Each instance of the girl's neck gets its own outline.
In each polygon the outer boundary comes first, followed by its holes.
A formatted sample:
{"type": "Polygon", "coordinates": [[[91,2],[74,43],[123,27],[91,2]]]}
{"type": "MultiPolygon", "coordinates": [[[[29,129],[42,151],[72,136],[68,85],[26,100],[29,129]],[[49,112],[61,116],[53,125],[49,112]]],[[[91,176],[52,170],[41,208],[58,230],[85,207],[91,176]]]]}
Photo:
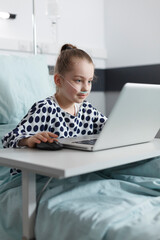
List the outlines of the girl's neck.
{"type": "Polygon", "coordinates": [[[59,96],[60,95],[56,93],[55,96],[56,99],[60,107],[67,112],[72,115],[75,115],[75,103],[67,101],[65,101],[67,100],[59,96]]]}

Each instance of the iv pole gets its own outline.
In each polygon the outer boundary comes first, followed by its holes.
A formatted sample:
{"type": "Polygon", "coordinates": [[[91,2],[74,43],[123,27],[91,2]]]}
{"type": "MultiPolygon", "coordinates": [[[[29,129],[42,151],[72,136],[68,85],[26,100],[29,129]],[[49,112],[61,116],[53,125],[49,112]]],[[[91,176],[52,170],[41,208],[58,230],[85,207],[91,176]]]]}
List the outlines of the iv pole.
{"type": "MultiPolygon", "coordinates": [[[[55,24],[56,24],[57,18],[61,17],[59,16],[59,12],[57,0],[48,0],[47,13],[47,14],[49,17],[54,18],[54,20],[52,19],[52,27],[54,23],[55,24]]],[[[36,27],[36,23],[35,6],[35,0],[32,0],[32,21],[33,37],[33,51],[34,55],[37,55],[37,44],[36,27]]]]}
{"type": "Polygon", "coordinates": [[[33,52],[36,56],[37,52],[37,46],[36,31],[36,25],[35,10],[35,0],[32,0],[32,22],[33,36],[33,52]]]}

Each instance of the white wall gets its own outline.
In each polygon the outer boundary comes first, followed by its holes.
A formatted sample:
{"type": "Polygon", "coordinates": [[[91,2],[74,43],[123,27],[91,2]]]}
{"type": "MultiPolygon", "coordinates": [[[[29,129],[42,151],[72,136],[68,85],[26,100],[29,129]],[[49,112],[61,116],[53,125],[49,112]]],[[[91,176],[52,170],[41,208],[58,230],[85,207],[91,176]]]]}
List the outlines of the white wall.
{"type": "Polygon", "coordinates": [[[160,0],[105,0],[105,11],[106,39],[108,58],[106,64],[107,68],[143,65],[160,63],[160,0]]]}
{"type": "MultiPolygon", "coordinates": [[[[61,45],[66,42],[70,42],[87,50],[93,56],[97,68],[106,68],[141,65],[160,63],[160,29],[159,25],[160,21],[160,0],[72,0],[58,0],[60,11],[60,18],[57,24],[57,44],[55,40],[55,36],[52,33],[51,25],[48,18],[45,13],[46,0],[35,0],[36,9],[37,35],[37,40],[39,45],[43,52],[54,52],[49,61],[54,62],[55,60],[55,56],[61,45]]],[[[32,51],[32,0],[1,0],[0,5],[0,10],[9,11],[17,14],[17,19],[13,21],[6,21],[0,20],[0,48],[7,47],[13,49],[32,51]]]]}
{"type": "MultiPolygon", "coordinates": [[[[104,3],[105,0],[58,0],[60,17],[57,22],[57,25],[53,28],[49,19],[46,15],[46,0],[35,0],[35,5],[37,36],[38,52],[47,53],[48,64],[54,65],[61,45],[67,42],[77,45],[87,51],[93,58],[96,68],[105,68],[107,53],[105,40],[104,3]]],[[[5,54],[7,49],[8,49],[7,53],[16,54],[30,54],[33,50],[32,8],[33,0],[1,0],[0,5],[0,11],[7,11],[18,14],[16,20],[0,20],[0,53],[5,54]]],[[[88,99],[95,107],[105,114],[105,92],[92,92],[88,99]]]]}
{"type": "MultiPolygon", "coordinates": [[[[112,68],[132,66],[136,66],[152,64],[160,64],[160,1],[158,0],[104,0],[105,9],[104,7],[105,15],[105,40],[107,48],[107,55],[106,68],[112,68]]],[[[106,92],[105,105],[105,109],[107,117],[108,116],[116,101],[120,92],[106,92]]]]}
{"type": "MultiPolygon", "coordinates": [[[[38,52],[48,53],[48,60],[49,64],[54,64],[61,45],[67,42],[74,44],[86,50],[92,56],[97,68],[104,68],[107,54],[106,52],[104,18],[104,0],[58,0],[60,17],[57,23],[57,25],[52,28],[51,23],[46,14],[46,0],[35,0],[36,23],[37,31],[37,42],[39,47],[38,52]]],[[[17,50],[31,52],[33,47],[32,44],[33,37],[32,32],[32,0],[1,0],[0,7],[0,11],[8,11],[13,13],[17,13],[17,18],[14,20],[0,20],[0,48],[2,49],[17,50]]]]}

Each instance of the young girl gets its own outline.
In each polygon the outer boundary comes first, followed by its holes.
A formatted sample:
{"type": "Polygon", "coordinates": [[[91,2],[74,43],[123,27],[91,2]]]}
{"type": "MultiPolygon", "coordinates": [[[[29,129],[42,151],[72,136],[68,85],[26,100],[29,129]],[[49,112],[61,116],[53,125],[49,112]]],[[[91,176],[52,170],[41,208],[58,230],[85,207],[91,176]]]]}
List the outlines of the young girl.
{"type": "Polygon", "coordinates": [[[4,148],[11,147],[18,147],[25,146],[33,148],[37,143],[46,142],[52,142],[60,138],[72,137],[89,134],[95,134],[100,132],[106,121],[106,117],[96,110],[90,103],[85,100],[91,91],[92,82],[94,77],[94,65],[90,56],[84,51],[66,43],[62,48],[54,69],[54,81],[56,85],[56,94],[38,102],[33,105],[26,116],[22,120],[13,131],[12,131],[3,137],[2,141],[4,148]]]}

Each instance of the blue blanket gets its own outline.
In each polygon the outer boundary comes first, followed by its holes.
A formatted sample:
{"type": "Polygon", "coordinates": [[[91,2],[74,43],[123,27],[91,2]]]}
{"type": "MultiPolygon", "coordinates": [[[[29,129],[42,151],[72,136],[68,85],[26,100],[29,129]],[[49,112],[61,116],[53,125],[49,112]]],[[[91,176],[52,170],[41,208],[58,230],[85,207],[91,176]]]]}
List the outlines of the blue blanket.
{"type": "MultiPolygon", "coordinates": [[[[141,163],[134,164],[115,169],[110,169],[61,180],[53,179],[48,186],[47,190],[42,197],[39,205],[35,228],[36,240],[71,240],[121,240],[126,239],[133,240],[159,240],[160,218],[160,158],[154,158],[141,163]]],[[[22,236],[22,218],[21,182],[21,174],[14,176],[10,176],[9,172],[9,168],[0,167],[0,235],[2,240],[9,240],[13,239],[20,240],[22,236]]],[[[48,179],[47,177],[37,176],[37,194],[48,179]]]]}
{"type": "Polygon", "coordinates": [[[136,240],[159,240],[160,218],[160,158],[155,158],[144,163],[126,167],[121,169],[106,170],[60,181],[53,181],[41,200],[41,203],[38,210],[36,225],[36,236],[38,240],[41,240],[45,238],[48,240],[67,240],[71,239],[80,240],[136,240]]]}

